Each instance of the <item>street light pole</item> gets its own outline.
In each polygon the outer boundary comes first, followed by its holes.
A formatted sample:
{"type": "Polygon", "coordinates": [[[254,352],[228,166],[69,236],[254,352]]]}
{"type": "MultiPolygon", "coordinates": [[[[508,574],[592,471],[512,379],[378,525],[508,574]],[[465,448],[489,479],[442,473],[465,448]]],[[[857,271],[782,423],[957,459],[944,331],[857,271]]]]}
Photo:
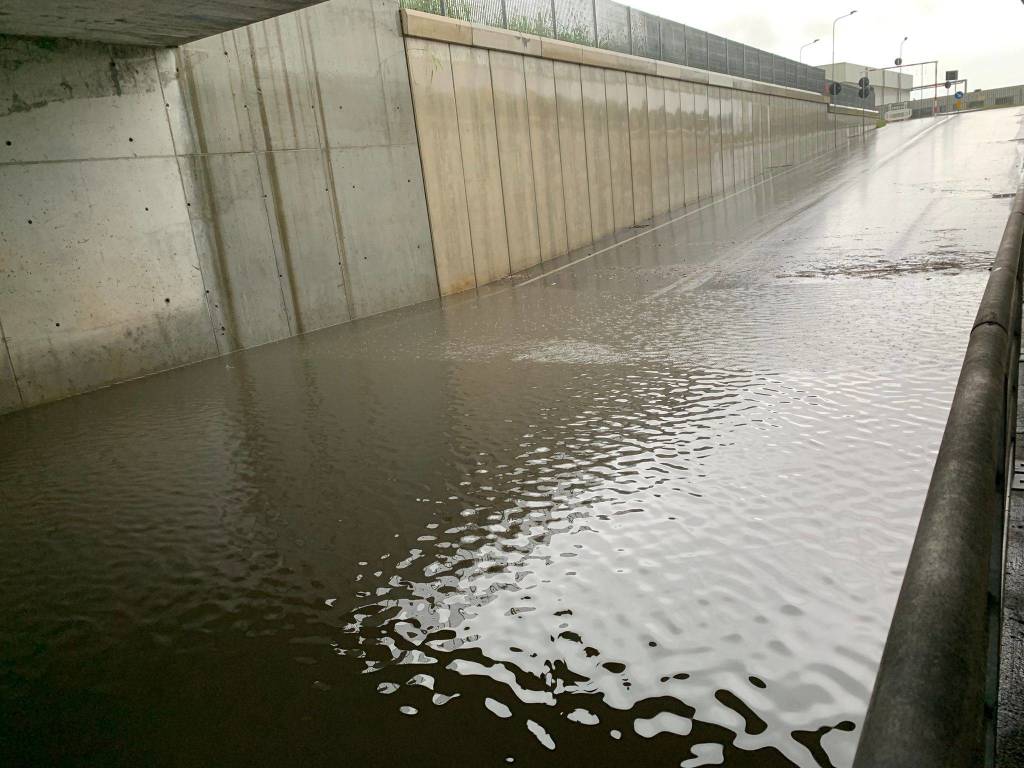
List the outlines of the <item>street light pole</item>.
{"type": "Polygon", "coordinates": [[[802,63],[802,54],[804,49],[820,41],[817,37],[816,39],[802,46],[801,45],[799,56],[799,62],[802,63]]]}
{"type": "MultiPolygon", "coordinates": [[[[846,14],[836,18],[833,23],[832,34],[832,58],[831,79],[833,84],[836,84],[835,59],[835,36],[836,26],[839,20],[851,16],[858,11],[855,9],[846,14]]],[[[833,108],[834,144],[834,149],[837,149],[837,122],[835,113],[833,108]]],[[[834,99],[833,88],[831,85],[829,89],[830,97],[830,105],[834,106],[834,99]]]]}
{"type": "Polygon", "coordinates": [[[900,44],[899,53],[899,67],[900,67],[898,75],[898,103],[902,103],[902,63],[903,59],[902,54],[904,44],[909,38],[909,36],[905,36],[900,44]]]}

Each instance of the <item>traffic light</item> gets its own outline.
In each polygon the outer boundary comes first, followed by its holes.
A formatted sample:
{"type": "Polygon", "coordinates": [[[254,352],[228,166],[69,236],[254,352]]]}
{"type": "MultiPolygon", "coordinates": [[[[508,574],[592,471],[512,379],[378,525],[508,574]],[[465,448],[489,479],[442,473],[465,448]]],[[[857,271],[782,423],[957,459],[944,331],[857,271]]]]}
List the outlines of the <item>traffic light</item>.
{"type": "Polygon", "coordinates": [[[837,82],[831,82],[829,86],[829,93],[834,96],[837,95],[841,92],[841,83],[837,82]]]}
{"type": "Polygon", "coordinates": [[[858,84],[859,87],[858,94],[861,99],[867,99],[870,95],[870,82],[868,77],[864,76],[859,79],[858,84]]]}

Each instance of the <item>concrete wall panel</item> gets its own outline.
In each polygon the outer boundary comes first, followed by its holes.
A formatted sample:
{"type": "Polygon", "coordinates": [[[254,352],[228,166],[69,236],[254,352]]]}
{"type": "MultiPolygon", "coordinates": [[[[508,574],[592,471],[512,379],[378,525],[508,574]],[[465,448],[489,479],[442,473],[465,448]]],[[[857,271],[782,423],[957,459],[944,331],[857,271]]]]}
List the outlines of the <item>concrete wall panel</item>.
{"type": "Polygon", "coordinates": [[[762,132],[760,94],[752,94],[751,101],[752,112],[751,117],[752,151],[752,164],[753,168],[752,172],[755,179],[760,178],[763,173],[761,143],[761,138],[762,132]]]}
{"type": "Polygon", "coordinates": [[[561,158],[559,144],[553,62],[528,56],[524,61],[533,163],[537,202],[541,255],[543,261],[564,255],[568,250],[561,158]]]}
{"type": "Polygon", "coordinates": [[[722,88],[720,92],[720,109],[721,153],[723,182],[722,187],[723,193],[729,193],[735,189],[736,178],[735,169],[736,139],[734,134],[733,111],[733,98],[731,90],[722,88]]]}
{"type": "Polygon", "coordinates": [[[624,73],[606,69],[605,75],[610,157],[612,181],[612,197],[615,227],[617,231],[634,226],[635,218],[630,142],[629,115],[627,96],[626,77],[624,73]]]}
{"type": "Polygon", "coordinates": [[[695,143],[697,155],[697,166],[699,197],[701,201],[712,199],[713,194],[712,185],[712,156],[711,123],[709,110],[710,98],[710,87],[697,84],[692,86],[694,90],[695,132],[695,143]]]}
{"type": "Polygon", "coordinates": [[[587,154],[580,65],[554,61],[554,72],[557,106],[557,118],[565,201],[566,223],[569,251],[591,244],[593,236],[587,167],[587,154]]]}
{"type": "Polygon", "coordinates": [[[246,111],[255,125],[256,142],[260,149],[318,149],[321,145],[317,122],[316,97],[311,71],[312,61],[308,59],[301,14],[290,14],[235,31],[232,35],[243,62],[246,58],[243,52],[247,52],[252,65],[242,67],[243,77],[252,78],[247,90],[254,95],[255,101],[246,111]]]}
{"type": "MultiPolygon", "coordinates": [[[[388,132],[387,136],[389,143],[401,145],[416,145],[416,134],[408,71],[400,22],[395,0],[368,0],[372,11],[383,96],[383,102],[387,119],[388,132]]],[[[298,14],[308,27],[310,16],[306,14],[298,14]]]]}
{"type": "Polygon", "coordinates": [[[174,158],[155,158],[0,166],[0,210],[5,214],[0,243],[0,319],[26,406],[215,355],[217,348],[194,255],[193,240],[174,158]]]}
{"type": "Polygon", "coordinates": [[[262,164],[261,175],[267,184],[268,199],[273,207],[273,215],[269,219],[275,223],[279,265],[287,292],[286,301],[294,332],[301,333],[349,321],[351,316],[343,275],[343,256],[335,232],[330,186],[326,177],[323,159],[319,151],[270,152],[259,157],[262,164]]]}
{"type": "MultiPolygon", "coordinates": [[[[346,215],[343,234],[353,317],[363,317],[438,297],[438,286],[426,212],[419,180],[419,153],[415,145],[389,146],[331,150],[333,171],[339,194],[339,204],[346,215]]],[[[324,264],[325,275],[332,274],[325,259],[324,264]]],[[[328,289],[335,294],[335,282],[328,289]]]]}
{"type": "Polygon", "coordinates": [[[647,77],[647,92],[651,154],[652,209],[654,216],[661,216],[670,210],[670,196],[665,99],[665,81],[658,77],[647,77]]]}
{"type": "Polygon", "coordinates": [[[626,73],[627,88],[634,206],[636,224],[646,223],[653,216],[653,193],[651,171],[651,151],[648,106],[647,102],[648,94],[645,75],[626,73]]]}
{"type": "Polygon", "coordinates": [[[267,205],[255,154],[243,153],[183,157],[179,160],[202,273],[219,328],[221,351],[227,351],[253,346],[288,337],[293,332],[286,302],[288,297],[268,221],[267,205]]]}
{"type": "Polygon", "coordinates": [[[680,89],[681,83],[675,81],[665,80],[665,99],[666,133],[668,151],[667,160],[669,172],[669,191],[670,207],[673,211],[681,209],[685,204],[685,189],[683,151],[681,102],[680,89]]]}
{"type": "Polygon", "coordinates": [[[692,205],[699,201],[699,187],[697,153],[697,116],[695,110],[694,85],[690,83],[679,83],[681,114],[681,130],[682,158],[684,175],[685,205],[692,205]]]}
{"type": "Polygon", "coordinates": [[[506,224],[511,235],[508,240],[510,262],[513,273],[533,266],[541,261],[529,120],[523,56],[491,50],[490,58],[496,126],[506,224]]]}
{"type": "MultiPolygon", "coordinates": [[[[332,148],[389,144],[389,105],[385,99],[377,30],[371,0],[332,0],[303,10],[309,32],[308,42],[315,75],[315,86],[321,102],[327,145],[332,148]]],[[[396,48],[390,51],[395,66],[401,62],[400,49],[396,48]]]]}
{"type": "Polygon", "coordinates": [[[189,116],[189,134],[175,136],[177,153],[214,153],[254,151],[256,147],[246,106],[245,89],[240,67],[251,65],[251,61],[240,61],[233,36],[229,33],[196,42],[178,51],[179,64],[184,82],[189,116]]]}
{"type": "Polygon", "coordinates": [[[708,91],[710,150],[711,197],[719,198],[724,194],[723,177],[722,110],[721,93],[719,87],[709,86],[708,91]]]}
{"type": "Polygon", "coordinates": [[[581,70],[584,120],[586,139],[587,167],[591,220],[594,240],[608,236],[616,230],[612,197],[613,182],[611,168],[605,76],[605,70],[584,66],[581,70]]]}
{"type": "Polygon", "coordinates": [[[449,49],[447,44],[409,38],[407,44],[410,78],[416,113],[425,188],[440,292],[445,295],[476,287],[466,190],[463,180],[463,165],[449,49]]]}
{"type": "Polygon", "coordinates": [[[753,156],[753,94],[744,92],[741,101],[743,111],[742,114],[742,126],[744,141],[744,161],[745,165],[744,176],[745,183],[749,183],[755,178],[753,156]]]}
{"type": "Polygon", "coordinates": [[[69,40],[49,41],[0,37],[0,162],[28,162],[86,158],[103,158],[172,155],[174,150],[167,129],[154,51],[143,48],[114,48],[74,42],[69,40]]]}
{"type": "Polygon", "coordinates": [[[488,51],[481,49],[451,45],[451,60],[465,183],[477,284],[484,285],[506,276],[511,272],[501,181],[488,51]]]}
{"type": "MultiPolygon", "coordinates": [[[[0,358],[10,351],[24,369],[26,405],[238,348],[258,344],[435,296],[437,285],[407,66],[395,0],[332,0],[316,7],[169,51],[72,42],[0,39],[0,103],[12,105],[1,117],[0,173],[19,184],[17,205],[34,211],[33,222],[61,218],[61,232],[22,237],[0,257],[14,277],[0,288],[5,304],[17,307],[14,321],[0,316],[0,358]],[[68,317],[47,336],[24,306],[28,269],[46,270],[52,305],[68,317]],[[174,196],[178,221],[189,222],[185,238],[167,220],[174,196]],[[185,283],[176,283],[172,270],[185,269],[185,283]]],[[[439,238],[458,278],[475,284],[465,191],[458,190],[462,208],[445,198],[454,178],[462,179],[460,141],[450,142],[452,122],[439,122],[422,165],[441,171],[438,193],[439,238]]],[[[424,89],[425,99],[442,112],[446,95],[455,114],[450,62],[446,81],[424,89]]],[[[0,366],[0,411],[12,407],[7,381],[23,377],[17,367],[7,376],[9,361],[0,366]]],[[[420,71],[432,79],[439,70],[428,66],[420,71]]]]}

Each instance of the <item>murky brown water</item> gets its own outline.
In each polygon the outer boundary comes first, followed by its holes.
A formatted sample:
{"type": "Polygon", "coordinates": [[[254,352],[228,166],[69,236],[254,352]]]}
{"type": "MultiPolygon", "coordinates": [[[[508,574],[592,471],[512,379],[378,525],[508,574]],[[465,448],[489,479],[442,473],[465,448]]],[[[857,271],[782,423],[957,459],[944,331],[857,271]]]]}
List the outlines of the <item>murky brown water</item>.
{"type": "Polygon", "coordinates": [[[376,318],[4,418],[0,428],[0,763],[16,765],[618,765],[841,766],[850,762],[973,315],[1009,204],[990,195],[1013,187],[1019,109],[964,116],[922,135],[929,121],[887,127],[861,151],[803,168],[579,265],[530,282],[376,318]]]}

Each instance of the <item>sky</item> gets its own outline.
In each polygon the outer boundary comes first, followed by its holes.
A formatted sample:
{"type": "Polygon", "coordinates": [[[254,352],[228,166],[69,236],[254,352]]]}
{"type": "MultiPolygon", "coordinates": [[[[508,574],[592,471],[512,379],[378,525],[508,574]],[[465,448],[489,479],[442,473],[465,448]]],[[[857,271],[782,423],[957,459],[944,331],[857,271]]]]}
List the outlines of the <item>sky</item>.
{"type": "MultiPolygon", "coordinates": [[[[820,37],[821,41],[805,49],[803,61],[818,66],[831,62],[832,23],[835,18],[856,8],[858,13],[837,23],[835,61],[847,61],[874,67],[893,65],[903,36],[910,36],[903,48],[904,63],[938,59],[941,79],[946,69],[958,69],[962,78],[967,78],[969,90],[1024,84],[1024,2],[1020,0],[982,0],[970,4],[961,0],[834,0],[811,2],[807,0],[777,0],[771,4],[760,0],[727,0],[723,2],[696,2],[684,0],[625,0],[634,7],[796,60],[802,45],[820,37]]],[[[922,84],[920,68],[903,70],[914,75],[914,85],[922,84]]],[[[926,81],[932,80],[929,66],[926,81]]]]}

